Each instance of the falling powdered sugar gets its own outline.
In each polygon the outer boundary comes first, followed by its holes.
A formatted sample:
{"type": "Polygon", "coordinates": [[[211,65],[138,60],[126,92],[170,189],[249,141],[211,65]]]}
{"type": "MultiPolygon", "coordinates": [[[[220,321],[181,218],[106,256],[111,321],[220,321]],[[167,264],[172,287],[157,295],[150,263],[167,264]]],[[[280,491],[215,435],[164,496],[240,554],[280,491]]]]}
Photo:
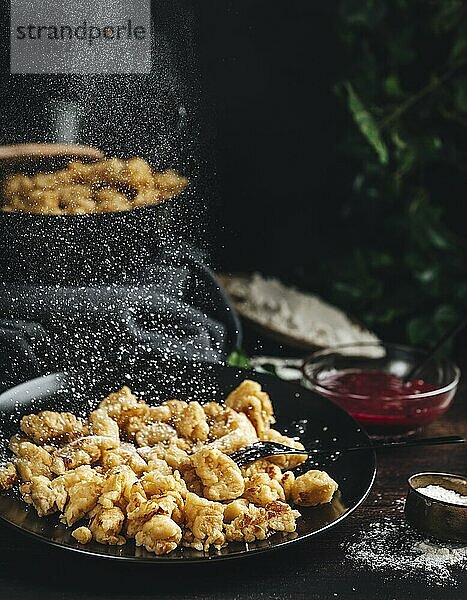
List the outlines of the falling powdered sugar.
{"type": "Polygon", "coordinates": [[[422,578],[428,583],[440,586],[457,584],[455,577],[456,571],[467,568],[467,546],[442,542],[437,542],[425,539],[404,523],[387,519],[383,521],[370,524],[367,530],[356,535],[347,543],[343,544],[348,559],[372,571],[384,572],[391,575],[408,579],[422,578]]]}

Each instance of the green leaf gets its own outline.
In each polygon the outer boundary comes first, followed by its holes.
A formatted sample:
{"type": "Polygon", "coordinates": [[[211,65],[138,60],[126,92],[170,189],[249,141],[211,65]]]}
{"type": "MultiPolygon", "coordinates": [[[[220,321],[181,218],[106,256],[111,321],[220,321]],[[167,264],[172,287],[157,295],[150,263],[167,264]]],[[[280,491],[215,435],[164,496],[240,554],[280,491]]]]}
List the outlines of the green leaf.
{"type": "Polygon", "coordinates": [[[433,330],[431,320],[425,317],[419,317],[410,320],[407,326],[407,335],[410,343],[417,346],[426,345],[432,335],[433,330]]]}
{"type": "Polygon", "coordinates": [[[404,96],[400,85],[400,81],[396,74],[392,74],[385,79],[383,83],[383,87],[386,93],[387,94],[392,97],[399,97],[404,96]]]}
{"type": "Polygon", "coordinates": [[[275,365],[268,363],[265,363],[260,366],[268,373],[277,376],[277,370],[275,365]]]}
{"type": "Polygon", "coordinates": [[[451,57],[454,59],[459,59],[467,55],[467,25],[465,21],[459,28],[457,38],[453,44],[451,51],[451,57]]]}
{"type": "Polygon", "coordinates": [[[425,231],[428,238],[431,242],[433,246],[441,250],[445,250],[451,247],[451,242],[449,238],[444,231],[441,230],[441,228],[427,227],[425,231]]]}
{"type": "Polygon", "coordinates": [[[230,354],[227,359],[227,365],[231,367],[244,368],[250,368],[250,362],[248,357],[241,349],[237,349],[230,354]]]}
{"type": "Polygon", "coordinates": [[[386,4],[381,0],[347,0],[339,3],[339,9],[340,17],[348,23],[354,26],[366,27],[372,29],[382,21],[387,12],[386,4]]]}
{"type": "Polygon", "coordinates": [[[354,121],[364,136],[376,152],[381,164],[386,164],[388,161],[388,153],[387,148],[380,134],[379,129],[372,115],[365,107],[353,89],[351,84],[348,81],[345,85],[348,93],[348,107],[353,117],[354,121]]]}
{"type": "Polygon", "coordinates": [[[371,253],[370,258],[370,262],[372,267],[376,269],[382,269],[387,268],[393,266],[394,261],[392,256],[386,252],[375,252],[377,251],[371,253]]]}
{"type": "Polygon", "coordinates": [[[454,325],[459,318],[459,315],[456,309],[452,305],[444,304],[438,307],[434,315],[434,321],[440,335],[444,334],[450,327],[454,325]]]}
{"type": "Polygon", "coordinates": [[[454,96],[454,103],[457,109],[463,112],[467,112],[467,77],[457,79],[454,83],[455,87],[454,96]]]}

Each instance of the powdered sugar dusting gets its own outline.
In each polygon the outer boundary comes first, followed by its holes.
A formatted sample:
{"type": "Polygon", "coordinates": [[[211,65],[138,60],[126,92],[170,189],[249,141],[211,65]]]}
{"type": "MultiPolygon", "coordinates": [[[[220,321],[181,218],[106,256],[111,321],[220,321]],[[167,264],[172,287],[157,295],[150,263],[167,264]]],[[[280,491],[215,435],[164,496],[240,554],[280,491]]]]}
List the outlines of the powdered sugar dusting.
{"type": "Polygon", "coordinates": [[[428,485],[428,486],[417,488],[418,492],[430,498],[441,501],[451,503],[457,505],[467,506],[467,496],[459,494],[453,490],[441,486],[435,485],[428,485]]]}
{"type": "Polygon", "coordinates": [[[427,583],[440,586],[449,585],[457,585],[456,575],[459,571],[467,568],[467,546],[434,541],[425,539],[403,522],[387,518],[380,522],[371,523],[366,529],[353,537],[348,543],[344,544],[347,558],[368,570],[383,572],[390,576],[412,579],[421,578],[427,583]]]}

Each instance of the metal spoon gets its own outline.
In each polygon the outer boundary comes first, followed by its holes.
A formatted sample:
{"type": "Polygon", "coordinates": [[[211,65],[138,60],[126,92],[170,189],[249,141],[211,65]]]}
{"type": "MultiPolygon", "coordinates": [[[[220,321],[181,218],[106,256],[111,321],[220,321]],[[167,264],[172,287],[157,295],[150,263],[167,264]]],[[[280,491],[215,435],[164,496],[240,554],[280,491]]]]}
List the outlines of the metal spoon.
{"type": "Polygon", "coordinates": [[[260,459],[278,455],[286,455],[290,454],[299,455],[307,455],[326,454],[338,452],[345,452],[397,447],[415,447],[433,445],[464,443],[465,439],[459,436],[444,436],[440,437],[436,437],[417,439],[378,442],[370,445],[354,446],[341,448],[311,449],[298,450],[278,443],[267,441],[259,441],[235,452],[229,455],[240,467],[260,459]]]}
{"type": "Polygon", "coordinates": [[[428,352],[422,359],[422,360],[413,366],[411,370],[402,377],[402,380],[406,383],[415,378],[438,352],[442,347],[457,336],[467,325],[467,317],[464,317],[458,322],[441,338],[438,341],[428,352]]]}

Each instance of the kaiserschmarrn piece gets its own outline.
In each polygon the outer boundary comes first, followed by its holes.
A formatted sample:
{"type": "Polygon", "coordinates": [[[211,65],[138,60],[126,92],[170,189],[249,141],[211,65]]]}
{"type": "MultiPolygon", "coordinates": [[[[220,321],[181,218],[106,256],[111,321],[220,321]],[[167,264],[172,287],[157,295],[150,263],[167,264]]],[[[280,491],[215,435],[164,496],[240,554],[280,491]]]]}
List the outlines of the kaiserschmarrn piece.
{"type": "Polygon", "coordinates": [[[218,549],[224,545],[225,539],[223,521],[224,505],[217,502],[212,502],[208,500],[190,492],[186,495],[185,509],[186,528],[184,538],[184,544],[199,550],[207,551],[211,545],[218,549]]]}
{"type": "Polygon", "coordinates": [[[332,499],[334,492],[338,489],[338,485],[326,472],[317,470],[311,470],[306,473],[296,478],[292,485],[291,492],[291,498],[294,503],[301,506],[313,506],[330,502],[332,499]]]}
{"type": "Polygon", "coordinates": [[[196,472],[202,483],[204,497],[216,501],[235,499],[243,494],[245,487],[245,483],[240,469],[234,461],[228,456],[217,449],[205,447],[199,450],[192,455],[191,460],[196,472]]]}
{"type": "Polygon", "coordinates": [[[91,518],[89,524],[89,529],[93,538],[99,543],[111,545],[121,545],[126,543],[126,538],[120,534],[125,520],[125,514],[119,507],[115,506],[105,507],[99,504],[91,513],[91,518]]]}
{"type": "Polygon", "coordinates": [[[9,462],[0,466],[0,491],[7,491],[13,487],[17,480],[17,473],[15,465],[11,462],[9,462]]]}
{"type": "Polygon", "coordinates": [[[52,485],[57,486],[57,493],[61,492],[67,496],[66,504],[62,510],[62,514],[60,520],[67,525],[71,525],[82,518],[92,510],[96,506],[102,490],[103,476],[94,469],[88,465],[83,465],[73,470],[69,471],[53,480],[52,485]]]}
{"type": "Polygon", "coordinates": [[[266,472],[262,473],[259,473],[248,478],[245,482],[245,487],[243,497],[252,503],[258,506],[264,506],[277,500],[285,501],[285,493],[280,481],[276,479],[270,478],[268,474],[266,472]]]}
{"type": "Polygon", "coordinates": [[[64,474],[67,470],[74,469],[82,465],[91,465],[101,460],[104,452],[110,449],[117,447],[119,443],[117,438],[94,435],[80,438],[56,450],[53,454],[51,470],[58,475],[64,474]]]}
{"type": "Polygon", "coordinates": [[[43,444],[51,440],[58,438],[68,441],[87,434],[86,427],[82,420],[71,413],[65,412],[42,411],[37,414],[32,414],[24,416],[19,423],[22,431],[37,444],[43,444]]]}
{"type": "MultiPolygon", "coordinates": [[[[10,438],[11,461],[0,466],[0,491],[6,492],[17,483],[24,502],[34,507],[39,517],[56,514],[58,519],[68,527],[75,526],[70,535],[81,544],[95,543],[119,546],[129,541],[157,555],[170,553],[178,547],[189,547],[202,552],[215,552],[230,542],[252,543],[279,532],[292,533],[301,514],[290,505],[313,506],[331,501],[338,485],[326,472],[313,470],[296,477],[291,469],[302,463],[306,455],[288,455],[261,459],[240,468],[229,455],[259,440],[268,440],[303,449],[301,442],[270,428],[275,419],[269,395],[254,381],[246,380],[230,393],[225,404],[171,399],[155,407],[138,398],[126,386],[106,397],[84,420],[69,412],[44,411],[22,417],[20,424],[21,431],[10,438]]],[[[123,172],[118,164],[110,163],[105,177],[117,179],[139,177],[142,186],[150,174],[144,171],[123,172]]],[[[97,176],[90,170],[76,166],[74,175],[82,185],[97,176]]]]}
{"type": "Polygon", "coordinates": [[[121,465],[128,465],[139,478],[142,474],[147,470],[148,466],[145,460],[138,452],[136,447],[132,444],[124,442],[121,442],[118,447],[107,450],[102,453],[100,464],[105,472],[106,471],[121,465]]]}
{"type": "Polygon", "coordinates": [[[149,552],[153,552],[157,555],[161,555],[169,553],[175,549],[180,544],[182,537],[182,529],[178,526],[176,522],[166,515],[154,515],[151,519],[144,524],[141,529],[136,533],[135,540],[137,546],[144,546],[149,552]]]}
{"type": "Polygon", "coordinates": [[[177,437],[177,431],[172,426],[167,423],[161,422],[146,423],[136,432],[135,439],[138,446],[152,446],[160,442],[167,442],[176,437],[177,437]]]}
{"type": "Polygon", "coordinates": [[[52,172],[40,173],[30,176],[19,173],[7,177],[3,191],[3,203],[2,210],[6,212],[14,212],[18,211],[52,215],[66,215],[123,211],[142,206],[154,205],[183,191],[188,184],[188,180],[170,169],[160,173],[154,172],[146,161],[138,156],[127,160],[112,158],[86,163],[79,161],[71,161],[65,169],[52,172]]]}
{"type": "Polygon", "coordinates": [[[229,541],[242,541],[250,543],[256,540],[264,540],[273,532],[279,531],[288,532],[295,531],[296,526],[295,521],[300,515],[299,511],[294,510],[287,504],[278,501],[274,501],[264,507],[258,507],[251,503],[239,512],[238,516],[225,526],[226,538],[229,541]]]}
{"type": "MultiPolygon", "coordinates": [[[[236,413],[234,418],[229,415],[227,423],[218,427],[219,422],[211,427],[211,431],[215,431],[215,435],[210,435],[215,439],[208,445],[219,450],[226,454],[234,453],[241,448],[252,444],[258,440],[255,428],[245,414],[241,413],[236,413]]],[[[230,408],[226,410],[233,412],[230,408]]]]}
{"type": "Polygon", "coordinates": [[[120,465],[107,472],[102,485],[101,494],[98,501],[104,508],[111,508],[115,506],[125,510],[131,498],[131,492],[134,484],[138,482],[138,478],[132,469],[126,465],[120,465]]]}
{"type": "Polygon", "coordinates": [[[244,380],[236,389],[229,394],[226,400],[226,405],[236,411],[245,414],[254,426],[258,436],[263,435],[275,421],[274,417],[272,404],[268,394],[262,390],[259,383],[249,380],[244,380]]]}
{"type": "Polygon", "coordinates": [[[99,409],[103,409],[111,418],[117,422],[120,428],[124,428],[128,421],[132,417],[139,417],[145,414],[148,409],[148,405],[143,401],[138,399],[127,386],[123,386],[119,391],[112,393],[99,403],[99,409]]]}
{"type": "MultiPolygon", "coordinates": [[[[50,514],[59,510],[57,504],[59,500],[59,490],[52,483],[50,479],[42,475],[32,476],[30,481],[21,485],[20,490],[25,501],[30,504],[33,504],[39,516],[44,516],[50,514]]],[[[62,502],[62,506],[64,506],[64,502],[62,502]]]]}
{"type": "MultiPolygon", "coordinates": [[[[262,434],[260,439],[264,441],[270,441],[285,445],[300,450],[304,449],[303,444],[295,439],[288,437],[273,429],[270,429],[262,434]]],[[[298,466],[306,460],[307,454],[301,455],[297,454],[281,455],[271,457],[269,460],[283,469],[292,469],[298,466]]]]}
{"type": "MultiPolygon", "coordinates": [[[[120,438],[119,427],[117,422],[111,418],[105,409],[101,408],[91,412],[89,416],[89,425],[90,433],[95,436],[101,436],[114,439],[118,442],[120,438]]],[[[118,446],[117,442],[116,446],[118,446]]]]}
{"type": "Polygon", "coordinates": [[[17,458],[13,461],[16,467],[17,472],[21,481],[24,482],[30,481],[33,476],[42,475],[49,478],[53,476],[51,468],[53,459],[50,453],[42,447],[27,441],[16,442],[11,445],[17,458]]]}
{"type": "Polygon", "coordinates": [[[92,539],[92,533],[90,529],[88,527],[84,526],[80,526],[72,532],[72,536],[80,543],[84,545],[85,544],[89,543],[92,539]]]}
{"type": "Polygon", "coordinates": [[[205,413],[202,407],[198,402],[194,401],[189,403],[183,412],[178,417],[176,425],[177,431],[180,437],[189,439],[195,441],[206,441],[209,434],[209,425],[208,425],[205,413]]]}

